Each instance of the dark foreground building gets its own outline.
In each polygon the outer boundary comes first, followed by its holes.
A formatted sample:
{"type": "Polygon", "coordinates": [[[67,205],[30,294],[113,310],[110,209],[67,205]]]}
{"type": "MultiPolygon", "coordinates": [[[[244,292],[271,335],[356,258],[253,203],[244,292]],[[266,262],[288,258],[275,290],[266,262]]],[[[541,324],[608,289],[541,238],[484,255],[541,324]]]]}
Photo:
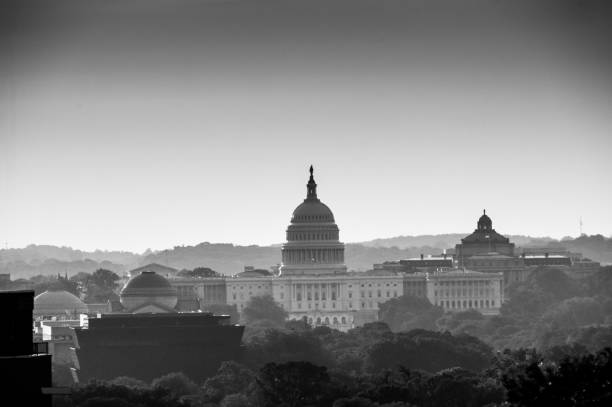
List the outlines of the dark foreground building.
{"type": "Polygon", "coordinates": [[[50,393],[52,384],[51,356],[47,351],[47,344],[33,342],[33,321],[34,291],[16,291],[0,292],[0,317],[4,323],[0,334],[0,404],[26,406],[51,406],[52,401],[50,393]]]}
{"type": "Polygon", "coordinates": [[[241,342],[244,326],[230,325],[229,316],[217,316],[207,313],[160,313],[156,314],[110,314],[90,319],[87,328],[76,328],[75,374],[78,381],[85,382],[92,378],[109,379],[121,376],[128,376],[148,381],[171,372],[182,372],[194,380],[200,381],[214,374],[222,362],[228,360],[239,360],[241,356],[241,342]]]}

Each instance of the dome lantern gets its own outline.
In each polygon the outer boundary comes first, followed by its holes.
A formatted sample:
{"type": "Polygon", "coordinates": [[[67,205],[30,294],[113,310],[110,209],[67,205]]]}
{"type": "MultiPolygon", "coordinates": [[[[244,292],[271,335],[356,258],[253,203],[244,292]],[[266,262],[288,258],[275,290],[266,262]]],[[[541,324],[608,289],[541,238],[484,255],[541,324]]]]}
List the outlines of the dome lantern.
{"type": "Polygon", "coordinates": [[[483,214],[479,219],[477,225],[477,230],[486,231],[490,231],[493,229],[492,226],[492,221],[489,216],[486,215],[486,210],[487,209],[483,210],[483,214]]]}

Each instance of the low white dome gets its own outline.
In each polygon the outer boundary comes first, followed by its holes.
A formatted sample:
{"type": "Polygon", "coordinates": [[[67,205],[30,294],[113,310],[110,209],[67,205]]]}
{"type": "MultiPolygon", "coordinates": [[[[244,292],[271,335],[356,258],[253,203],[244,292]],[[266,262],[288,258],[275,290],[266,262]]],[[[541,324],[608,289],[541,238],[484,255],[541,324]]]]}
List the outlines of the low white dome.
{"type": "Polygon", "coordinates": [[[88,307],[84,302],[74,295],[66,291],[46,291],[38,295],[34,299],[34,310],[33,312],[35,316],[54,316],[75,315],[88,312],[88,307]]]}

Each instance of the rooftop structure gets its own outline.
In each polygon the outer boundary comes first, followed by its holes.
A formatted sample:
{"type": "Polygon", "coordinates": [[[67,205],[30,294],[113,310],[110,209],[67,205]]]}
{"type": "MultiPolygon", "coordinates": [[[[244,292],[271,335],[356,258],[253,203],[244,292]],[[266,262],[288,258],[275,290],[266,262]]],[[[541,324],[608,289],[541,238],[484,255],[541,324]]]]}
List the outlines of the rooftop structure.
{"type": "Polygon", "coordinates": [[[128,376],[148,381],[171,372],[183,372],[194,380],[201,381],[214,374],[222,362],[228,360],[241,360],[241,340],[244,327],[229,324],[229,316],[214,316],[208,313],[191,313],[127,314],[111,314],[89,319],[87,328],[76,328],[76,345],[73,349],[77,363],[75,373],[80,381],[86,381],[92,378],[108,379],[120,376],[128,376]]]}
{"type": "Polygon", "coordinates": [[[33,325],[34,291],[12,291],[0,292],[0,317],[3,322],[3,328],[0,332],[0,388],[2,392],[2,398],[4,402],[18,401],[18,405],[31,406],[52,406],[51,397],[45,392],[52,387],[51,364],[51,356],[48,352],[46,344],[33,342],[33,325]]]}
{"type": "Polygon", "coordinates": [[[494,252],[503,255],[514,256],[514,244],[510,242],[508,238],[496,232],[492,225],[492,219],[487,215],[485,210],[477,223],[477,227],[473,233],[461,239],[461,243],[456,245],[455,250],[455,257],[460,267],[464,267],[464,260],[469,257],[480,254],[490,253],[494,252]]]}

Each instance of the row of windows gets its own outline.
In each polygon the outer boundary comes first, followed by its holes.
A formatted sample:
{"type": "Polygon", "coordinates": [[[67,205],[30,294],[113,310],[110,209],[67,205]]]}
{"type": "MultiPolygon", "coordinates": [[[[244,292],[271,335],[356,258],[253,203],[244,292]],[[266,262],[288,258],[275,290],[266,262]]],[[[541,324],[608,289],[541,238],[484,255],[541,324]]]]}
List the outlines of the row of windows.
{"type": "MultiPolygon", "coordinates": [[[[390,286],[397,287],[397,283],[387,283],[386,282],[386,287],[392,287],[390,286]]],[[[374,286],[377,287],[385,286],[385,285],[382,285],[379,283],[374,286]]],[[[365,288],[366,284],[365,283],[360,285],[362,286],[360,287],[365,288]]],[[[367,284],[368,287],[372,287],[373,286],[372,283],[367,284]]],[[[349,289],[352,288],[352,284],[349,284],[348,287],[349,289]]]]}
{"type": "Polygon", "coordinates": [[[494,300],[488,301],[490,300],[470,300],[456,301],[444,300],[446,301],[441,301],[436,304],[441,306],[447,309],[458,309],[481,308],[487,308],[496,306],[496,301],[494,300]]]}
{"type": "MultiPolygon", "coordinates": [[[[249,289],[255,289],[255,286],[253,285],[248,285],[246,288],[249,289]]],[[[266,285],[268,286],[264,286],[263,289],[270,289],[271,287],[271,285],[266,285]]],[[[256,289],[262,289],[262,286],[257,284],[256,289]]],[[[240,290],[245,289],[245,288],[245,286],[241,285],[239,287],[240,290]]],[[[236,290],[237,287],[236,286],[232,286],[232,290],[236,290]]]]}
{"type": "Polygon", "coordinates": [[[468,296],[470,297],[478,295],[481,296],[490,296],[494,293],[493,289],[489,288],[476,290],[477,289],[471,289],[466,288],[458,289],[453,288],[451,289],[447,289],[439,291],[435,290],[433,295],[438,296],[438,293],[442,297],[450,297],[461,296],[465,297],[468,296]]]}
{"type": "MultiPolygon", "coordinates": [[[[384,301],[372,301],[366,302],[365,301],[361,302],[361,309],[369,308],[372,309],[374,308],[384,301]]],[[[315,303],[313,307],[312,303],[306,303],[305,309],[327,309],[326,303],[320,303],[322,304],[315,303]]],[[[353,302],[349,300],[348,304],[348,308],[351,309],[353,308],[353,302]]],[[[297,309],[302,309],[302,303],[298,301],[297,305],[297,309]]],[[[336,310],[336,304],[334,301],[331,308],[336,310]]],[[[359,305],[359,302],[356,304],[359,305]]]]}
{"type": "Polygon", "coordinates": [[[318,318],[314,319],[311,317],[308,318],[308,323],[311,325],[315,324],[318,325],[331,325],[329,324],[337,325],[341,324],[343,325],[347,323],[347,317],[343,316],[339,318],[337,317],[323,317],[325,318],[317,317],[318,318]]]}
{"type": "MultiPolygon", "coordinates": [[[[397,291],[392,292],[388,290],[386,292],[386,297],[390,299],[392,293],[393,297],[397,297],[397,291]]],[[[381,290],[377,290],[376,295],[379,299],[383,297],[383,293],[381,290]]],[[[367,291],[367,295],[369,299],[373,297],[373,291],[369,290],[371,291],[367,291]]],[[[361,294],[361,298],[365,298],[366,296],[366,291],[363,290],[359,293],[361,294]]],[[[352,292],[348,292],[348,298],[352,298],[353,297],[352,292]]]]}
{"type": "Polygon", "coordinates": [[[333,240],[331,239],[337,240],[339,236],[337,232],[317,233],[298,233],[290,232],[289,235],[288,240],[333,240]]]}
{"type": "Polygon", "coordinates": [[[481,286],[488,285],[492,282],[488,280],[453,280],[451,281],[441,281],[434,283],[434,285],[447,286],[475,286],[473,285],[481,286]]]}
{"type": "Polygon", "coordinates": [[[331,217],[330,217],[326,215],[307,215],[305,216],[298,216],[293,220],[313,220],[328,221],[332,221],[331,217]]]}
{"type": "MultiPolygon", "coordinates": [[[[326,309],[327,307],[325,302],[324,302],[320,304],[319,303],[315,303],[314,306],[315,309],[319,308],[326,309]]],[[[307,303],[307,309],[311,309],[313,308],[312,303],[307,303]]],[[[297,308],[300,309],[302,309],[302,303],[300,302],[297,303],[297,308]]],[[[332,305],[332,309],[335,309],[336,308],[336,304],[337,303],[333,302],[330,304],[332,305]]]]}
{"type": "MultiPolygon", "coordinates": [[[[313,296],[312,291],[308,291],[304,297],[309,301],[313,300],[313,297],[315,301],[319,300],[319,298],[323,301],[327,300],[326,292],[325,291],[321,292],[321,294],[319,297],[319,292],[315,291],[313,296]]],[[[296,299],[297,301],[301,301],[303,297],[302,293],[297,291],[296,295],[296,299]]],[[[335,300],[337,299],[337,295],[335,291],[331,291],[331,300],[335,300]]]]}

